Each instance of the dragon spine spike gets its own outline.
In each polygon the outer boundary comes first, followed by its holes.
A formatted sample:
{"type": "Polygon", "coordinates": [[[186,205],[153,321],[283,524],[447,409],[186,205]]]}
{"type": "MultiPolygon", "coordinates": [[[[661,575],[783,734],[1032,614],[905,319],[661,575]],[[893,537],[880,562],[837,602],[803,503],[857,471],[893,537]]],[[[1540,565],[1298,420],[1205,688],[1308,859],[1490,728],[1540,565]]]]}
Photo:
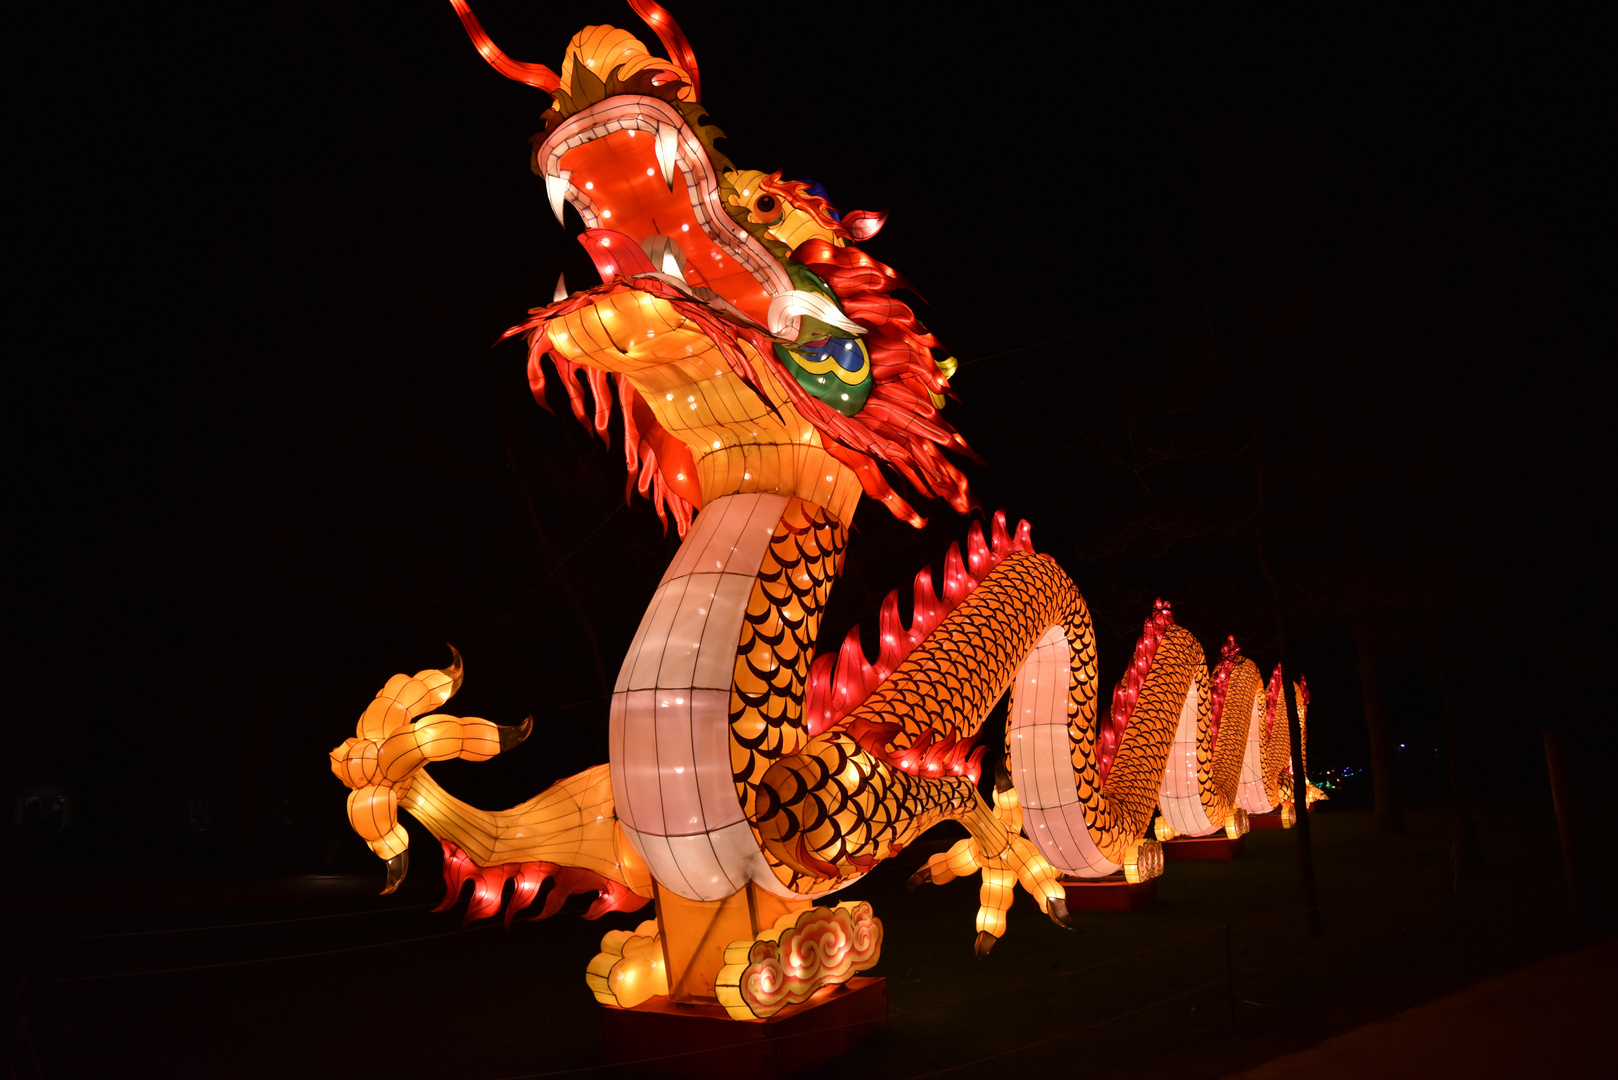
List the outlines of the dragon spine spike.
{"type": "Polygon", "coordinates": [[[990,565],[990,553],[983,536],[980,522],[974,520],[969,527],[967,536],[968,564],[975,582],[981,581],[990,565]]]}
{"type": "Polygon", "coordinates": [[[1101,725],[1098,743],[1098,774],[1101,785],[1105,784],[1133,711],[1164,635],[1174,623],[1170,605],[1160,598],[1155,601],[1153,615],[1146,620],[1131,662],[1124,675],[1115,688],[1107,721],[1101,725]]]}
{"type": "Polygon", "coordinates": [[[1233,636],[1229,636],[1221,649],[1221,660],[1212,673],[1209,702],[1210,714],[1209,724],[1210,736],[1210,749],[1217,749],[1220,723],[1232,672],[1241,661],[1241,654],[1233,636]]]}
{"type": "MultiPolygon", "coordinates": [[[[905,628],[899,610],[897,589],[885,595],[878,617],[880,644],[875,663],[865,656],[858,624],[849,630],[836,653],[822,653],[811,663],[805,689],[805,724],[811,735],[830,729],[873,693],[920,643],[1009,555],[1019,551],[1034,554],[1028,523],[1020,520],[1015,540],[1006,532],[1004,510],[993,515],[993,546],[985,544],[979,523],[974,522],[968,532],[969,566],[962,561],[958,545],[952,542],[945,556],[943,595],[935,594],[931,567],[923,566],[914,577],[911,625],[905,628]]],[[[879,725],[869,725],[854,737],[864,745],[880,736],[879,725]]],[[[879,756],[890,757],[883,741],[866,747],[879,756]]],[[[953,764],[964,764],[968,748],[963,746],[953,764]]]]}
{"type": "Polygon", "coordinates": [[[1281,699],[1284,685],[1281,665],[1278,663],[1273,670],[1266,692],[1266,711],[1265,715],[1266,735],[1272,733],[1277,714],[1278,705],[1284,709],[1284,703],[1281,699]]]}

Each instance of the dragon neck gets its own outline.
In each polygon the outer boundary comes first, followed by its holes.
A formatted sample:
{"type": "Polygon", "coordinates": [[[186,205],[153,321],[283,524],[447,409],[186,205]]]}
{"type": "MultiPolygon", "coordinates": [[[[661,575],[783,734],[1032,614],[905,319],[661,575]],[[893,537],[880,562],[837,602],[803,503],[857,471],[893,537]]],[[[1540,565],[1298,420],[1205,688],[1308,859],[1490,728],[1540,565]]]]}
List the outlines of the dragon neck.
{"type": "MultiPolygon", "coordinates": [[[[680,455],[658,453],[667,484],[695,505],[699,499],[704,507],[730,496],[767,493],[786,496],[828,513],[845,527],[850,526],[863,489],[857,475],[840,461],[819,430],[793,405],[779,366],[768,363],[748,341],[738,341],[727,357],[703,327],[685,318],[667,302],[635,290],[621,290],[597,297],[591,306],[541,320],[543,345],[560,361],[626,381],[640,400],[627,416],[645,415],[657,425],[649,448],[655,451],[666,436],[683,444],[680,455]],[[691,478],[682,460],[686,450],[697,475],[691,478]]],[[[584,418],[582,398],[570,374],[566,383],[580,419],[584,418]]],[[[598,393],[596,428],[605,437],[608,421],[598,393]]]]}
{"type": "Polygon", "coordinates": [[[798,752],[809,737],[804,720],[804,694],[822,613],[841,565],[848,527],[825,504],[776,491],[729,493],[706,504],[658,587],[620,671],[613,698],[609,734],[614,802],[625,833],[667,887],[690,900],[720,900],[751,880],[776,893],[783,888],[766,863],[752,832],[763,775],[780,757],[798,752]]]}
{"type": "Polygon", "coordinates": [[[629,374],[660,426],[687,446],[695,463],[704,506],[731,495],[769,493],[788,496],[837,519],[846,528],[851,523],[862,492],[858,477],[829,451],[820,431],[793,407],[775,372],[749,352],[755,380],[775,404],[769,406],[719,361],[710,342],[706,350],[696,349],[688,359],[629,374]]]}

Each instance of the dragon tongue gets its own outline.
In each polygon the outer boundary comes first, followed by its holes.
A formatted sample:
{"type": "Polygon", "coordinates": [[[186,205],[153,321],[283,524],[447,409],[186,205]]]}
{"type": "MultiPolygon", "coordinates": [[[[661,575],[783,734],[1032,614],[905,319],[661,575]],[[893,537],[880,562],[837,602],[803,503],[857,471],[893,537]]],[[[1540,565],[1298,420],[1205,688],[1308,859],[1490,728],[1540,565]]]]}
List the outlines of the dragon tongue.
{"type": "Polygon", "coordinates": [[[612,230],[595,228],[587,230],[578,237],[595,266],[604,284],[610,283],[615,277],[654,272],[656,268],[638,243],[626,234],[612,230]]]}

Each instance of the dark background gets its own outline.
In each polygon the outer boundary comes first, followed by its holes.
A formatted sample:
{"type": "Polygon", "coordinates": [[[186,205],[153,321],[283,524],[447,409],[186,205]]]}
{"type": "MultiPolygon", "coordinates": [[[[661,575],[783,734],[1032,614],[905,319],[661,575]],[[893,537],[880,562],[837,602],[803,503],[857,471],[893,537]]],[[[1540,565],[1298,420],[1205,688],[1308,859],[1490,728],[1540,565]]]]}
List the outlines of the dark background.
{"type": "MultiPolygon", "coordinates": [[[[1473,797],[1548,799],[1539,727],[1562,724],[1593,791],[1612,667],[1607,614],[1611,346],[1595,325],[1596,296],[1611,297],[1601,145],[1611,145],[1591,25],[1538,7],[1371,14],[1354,8],[1110,14],[830,4],[675,7],[700,61],[706,103],[735,163],[823,181],[838,206],[892,211],[870,251],[911,278],[930,303],[917,310],[962,363],[949,416],[987,463],[965,466],[982,506],[1025,518],[1090,599],[1110,686],[1158,595],[1214,654],[1228,632],[1267,670],[1278,658],[1278,624],[1312,690],[1311,773],[1336,777],[1342,802],[1369,798],[1359,650],[1366,646],[1394,728],[1403,798],[1443,798],[1443,721],[1433,656],[1448,656],[1473,797]]],[[[524,157],[546,99],[480,61],[447,3],[286,3],[217,8],[33,5],[13,13],[8,40],[10,483],[9,680],[0,780],[7,793],[70,792],[71,825],[11,823],[6,868],[109,875],[381,870],[350,831],[326,758],[389,675],[467,658],[467,685],[450,710],[510,723],[534,713],[536,736],[509,758],[433,767],[450,789],[482,806],[509,805],[606,756],[606,692],[674,544],[643,499],[623,510],[623,455],[530,401],[520,345],[490,345],[566,273],[576,288],[592,280],[581,250],[556,225],[524,157]]],[[[919,534],[866,503],[825,631],[833,642],[967,527],[939,503],[919,534]]],[[[557,67],[569,36],[590,21],[639,28],[627,4],[483,2],[475,10],[508,54],[557,67]]]]}

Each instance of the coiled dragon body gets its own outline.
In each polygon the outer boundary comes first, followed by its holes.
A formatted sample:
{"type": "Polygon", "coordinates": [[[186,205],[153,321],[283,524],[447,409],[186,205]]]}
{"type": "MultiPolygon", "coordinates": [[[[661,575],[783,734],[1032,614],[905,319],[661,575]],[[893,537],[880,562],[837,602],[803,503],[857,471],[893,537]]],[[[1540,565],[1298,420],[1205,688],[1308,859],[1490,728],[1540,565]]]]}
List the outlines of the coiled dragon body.
{"type": "Polygon", "coordinates": [[[922,521],[881,468],[963,513],[971,508],[965,479],[939,450],[967,446],[940,414],[955,365],[895,293],[904,279],[856,246],[883,226],[883,214],[837,212],[816,185],[731,167],[704,121],[695,56],[669,14],[650,2],[633,3],[670,52],[661,60],[626,30],[592,26],[574,37],[559,73],[508,59],[485,35],[463,0],[452,0],[479,52],[499,71],[553,95],[532,158],[559,219],[573,205],[601,284],[557,296],[507,333],[528,342],[530,385],[544,406],[547,361],[556,367],[575,413],[605,437],[616,390],[631,481],[685,540],[652,599],[613,688],[608,764],[588,770],[505,812],[480,811],[450,796],[426,774],[427,762],[457,756],[485,758],[517,743],[528,731],[434,713],[460,685],[461,666],[391,679],[331,763],[350,792],[349,821],[400,880],[408,839],[396,816],[403,807],[444,843],[448,906],[473,881],[469,919],[497,912],[506,880],[516,879],[508,919],[554,878],[544,915],[572,891],[599,893],[587,917],[657,902],[657,919],[608,935],[587,977],[603,1003],[629,1007],[656,995],[721,1001],[735,1017],[761,1017],[876,962],[882,928],[865,903],[814,907],[946,819],[963,823],[970,837],[926,864],[918,881],[982,873],[977,952],[987,955],[1020,883],[1056,922],[1070,924],[1059,875],[1148,877],[1161,871],[1161,849],[1144,835],[1161,800],[1170,834],[1211,832],[1279,801],[1287,727],[1264,710],[1255,667],[1232,652],[1209,674],[1200,647],[1160,603],[1106,714],[1099,715],[1095,641],[1084,599],[1055,561],[1034,551],[1027,523],[970,529],[965,558],[952,546],[940,584],[918,573],[908,627],[893,595],[881,608],[879,658],[866,658],[854,630],[836,651],[813,651],[859,500],[869,494],[904,521],[922,521]],[[979,792],[984,718],[1009,689],[1010,727],[992,805],[979,792]]]}

